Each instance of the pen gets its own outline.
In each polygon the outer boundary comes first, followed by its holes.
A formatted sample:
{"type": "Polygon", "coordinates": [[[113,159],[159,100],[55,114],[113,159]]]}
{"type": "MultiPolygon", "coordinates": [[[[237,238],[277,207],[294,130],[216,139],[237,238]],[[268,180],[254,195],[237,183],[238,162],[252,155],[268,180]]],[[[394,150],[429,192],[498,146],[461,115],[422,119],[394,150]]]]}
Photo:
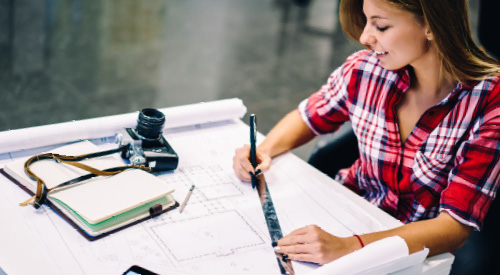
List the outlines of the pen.
{"type": "MultiPolygon", "coordinates": [[[[256,152],[256,118],[255,114],[251,114],[250,117],[250,161],[254,170],[257,165],[256,152]]],[[[257,179],[256,175],[250,172],[252,188],[255,188],[257,184],[257,179]]]]}
{"type": "Polygon", "coordinates": [[[179,210],[179,211],[181,214],[184,209],[193,191],[195,187],[195,185],[192,185],[189,190],[179,210]]]}

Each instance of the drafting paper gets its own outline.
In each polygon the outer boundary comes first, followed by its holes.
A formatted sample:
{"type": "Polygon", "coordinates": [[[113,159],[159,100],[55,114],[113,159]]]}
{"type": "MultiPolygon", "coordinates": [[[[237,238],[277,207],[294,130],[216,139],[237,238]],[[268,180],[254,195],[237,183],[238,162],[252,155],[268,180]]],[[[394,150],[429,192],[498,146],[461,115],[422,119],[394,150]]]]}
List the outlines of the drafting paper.
{"type": "MultiPolygon", "coordinates": [[[[250,184],[237,179],[232,168],[234,150],[249,142],[249,127],[236,117],[231,120],[214,123],[190,125],[178,128],[170,128],[163,134],[179,155],[179,167],[173,172],[161,173],[156,176],[176,189],[173,195],[177,201],[182,201],[191,186],[196,185],[188,204],[182,213],[174,210],[94,242],[85,241],[55,213],[43,207],[35,211],[31,208],[12,207],[8,209],[20,216],[42,248],[39,252],[56,259],[58,274],[121,274],[134,263],[160,274],[218,274],[280,274],[257,193],[250,184]]],[[[316,224],[331,233],[341,236],[347,236],[389,229],[403,225],[398,221],[323,174],[292,154],[286,153],[274,159],[272,167],[265,175],[284,235],[307,224],[316,224]]],[[[0,192],[14,204],[26,199],[26,193],[0,175],[0,192]]],[[[422,263],[422,273],[450,268],[453,257],[447,252],[438,262],[428,259],[422,263]]],[[[292,261],[296,275],[308,274],[321,267],[315,264],[292,261]]],[[[0,165],[20,159],[17,152],[0,155],[0,165]]],[[[22,258],[24,254],[11,254],[7,259],[22,258]]],[[[19,242],[21,246],[30,247],[29,242],[19,242]]],[[[262,142],[263,136],[259,135],[257,142],[262,142]]],[[[211,117],[210,111],[201,116],[211,117]]],[[[0,236],[0,240],[8,236],[0,236]]],[[[224,113],[223,109],[216,112],[224,113]]],[[[12,251],[8,246],[5,250],[12,251]]]]}

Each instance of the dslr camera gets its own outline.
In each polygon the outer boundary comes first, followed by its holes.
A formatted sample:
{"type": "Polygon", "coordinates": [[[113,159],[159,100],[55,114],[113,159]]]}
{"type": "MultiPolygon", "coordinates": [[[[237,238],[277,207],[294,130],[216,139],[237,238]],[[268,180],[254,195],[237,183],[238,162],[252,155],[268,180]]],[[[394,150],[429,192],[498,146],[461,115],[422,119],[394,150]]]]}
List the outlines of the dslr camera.
{"type": "Polygon", "coordinates": [[[177,169],[178,164],[178,156],[162,134],[162,130],[165,122],[165,115],[157,109],[147,108],[142,110],[139,114],[136,128],[125,128],[121,130],[115,135],[116,141],[120,146],[127,146],[122,152],[122,158],[128,159],[131,164],[142,165],[151,168],[153,172],[160,171],[165,171],[177,169]]]}

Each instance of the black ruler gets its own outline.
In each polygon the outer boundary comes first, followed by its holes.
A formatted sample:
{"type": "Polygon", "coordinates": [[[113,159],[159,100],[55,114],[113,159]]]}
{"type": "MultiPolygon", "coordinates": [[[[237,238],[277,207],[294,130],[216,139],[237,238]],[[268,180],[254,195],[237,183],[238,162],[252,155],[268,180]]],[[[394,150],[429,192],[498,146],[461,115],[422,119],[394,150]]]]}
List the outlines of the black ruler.
{"type": "MultiPolygon", "coordinates": [[[[275,242],[282,238],[283,236],[279,221],[274,207],[273,202],[268,189],[266,181],[262,173],[257,176],[258,181],[256,186],[257,188],[263,211],[267,225],[270,236],[272,241],[275,242]]],[[[281,274],[287,274],[294,275],[294,271],[292,265],[291,260],[284,259],[281,254],[275,252],[276,257],[280,268],[281,274]]]]}
{"type": "MultiPolygon", "coordinates": [[[[257,188],[258,193],[268,229],[272,242],[276,242],[283,237],[281,228],[276,211],[275,210],[271,196],[263,173],[256,172],[256,174],[252,176],[252,187],[257,188]]],[[[250,117],[250,160],[254,169],[257,165],[256,152],[256,118],[253,113],[250,117]]],[[[284,274],[295,275],[291,261],[283,258],[281,254],[275,252],[276,257],[281,273],[284,274]]]]}

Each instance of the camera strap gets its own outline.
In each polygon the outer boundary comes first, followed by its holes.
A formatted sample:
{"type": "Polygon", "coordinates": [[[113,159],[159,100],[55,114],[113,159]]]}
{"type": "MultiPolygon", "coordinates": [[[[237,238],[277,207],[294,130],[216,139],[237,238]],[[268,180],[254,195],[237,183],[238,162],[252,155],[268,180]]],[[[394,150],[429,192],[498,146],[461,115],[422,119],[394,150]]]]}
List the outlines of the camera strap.
{"type": "Polygon", "coordinates": [[[24,167],[25,172],[29,177],[37,182],[37,189],[35,195],[26,201],[20,204],[20,206],[25,206],[31,203],[37,210],[45,201],[49,192],[60,188],[69,186],[97,176],[109,176],[117,174],[129,169],[140,169],[151,172],[151,168],[149,167],[138,165],[129,165],[110,168],[102,170],[78,162],[84,160],[109,155],[114,153],[123,152],[129,148],[129,145],[125,145],[114,149],[98,152],[76,156],[69,156],[51,153],[46,153],[37,155],[30,158],[25,162],[24,167]],[[58,163],[64,163],[89,172],[90,173],[65,182],[51,188],[47,188],[45,182],[32,171],[31,171],[30,166],[34,163],[43,160],[49,160],[51,159],[58,163]]]}

